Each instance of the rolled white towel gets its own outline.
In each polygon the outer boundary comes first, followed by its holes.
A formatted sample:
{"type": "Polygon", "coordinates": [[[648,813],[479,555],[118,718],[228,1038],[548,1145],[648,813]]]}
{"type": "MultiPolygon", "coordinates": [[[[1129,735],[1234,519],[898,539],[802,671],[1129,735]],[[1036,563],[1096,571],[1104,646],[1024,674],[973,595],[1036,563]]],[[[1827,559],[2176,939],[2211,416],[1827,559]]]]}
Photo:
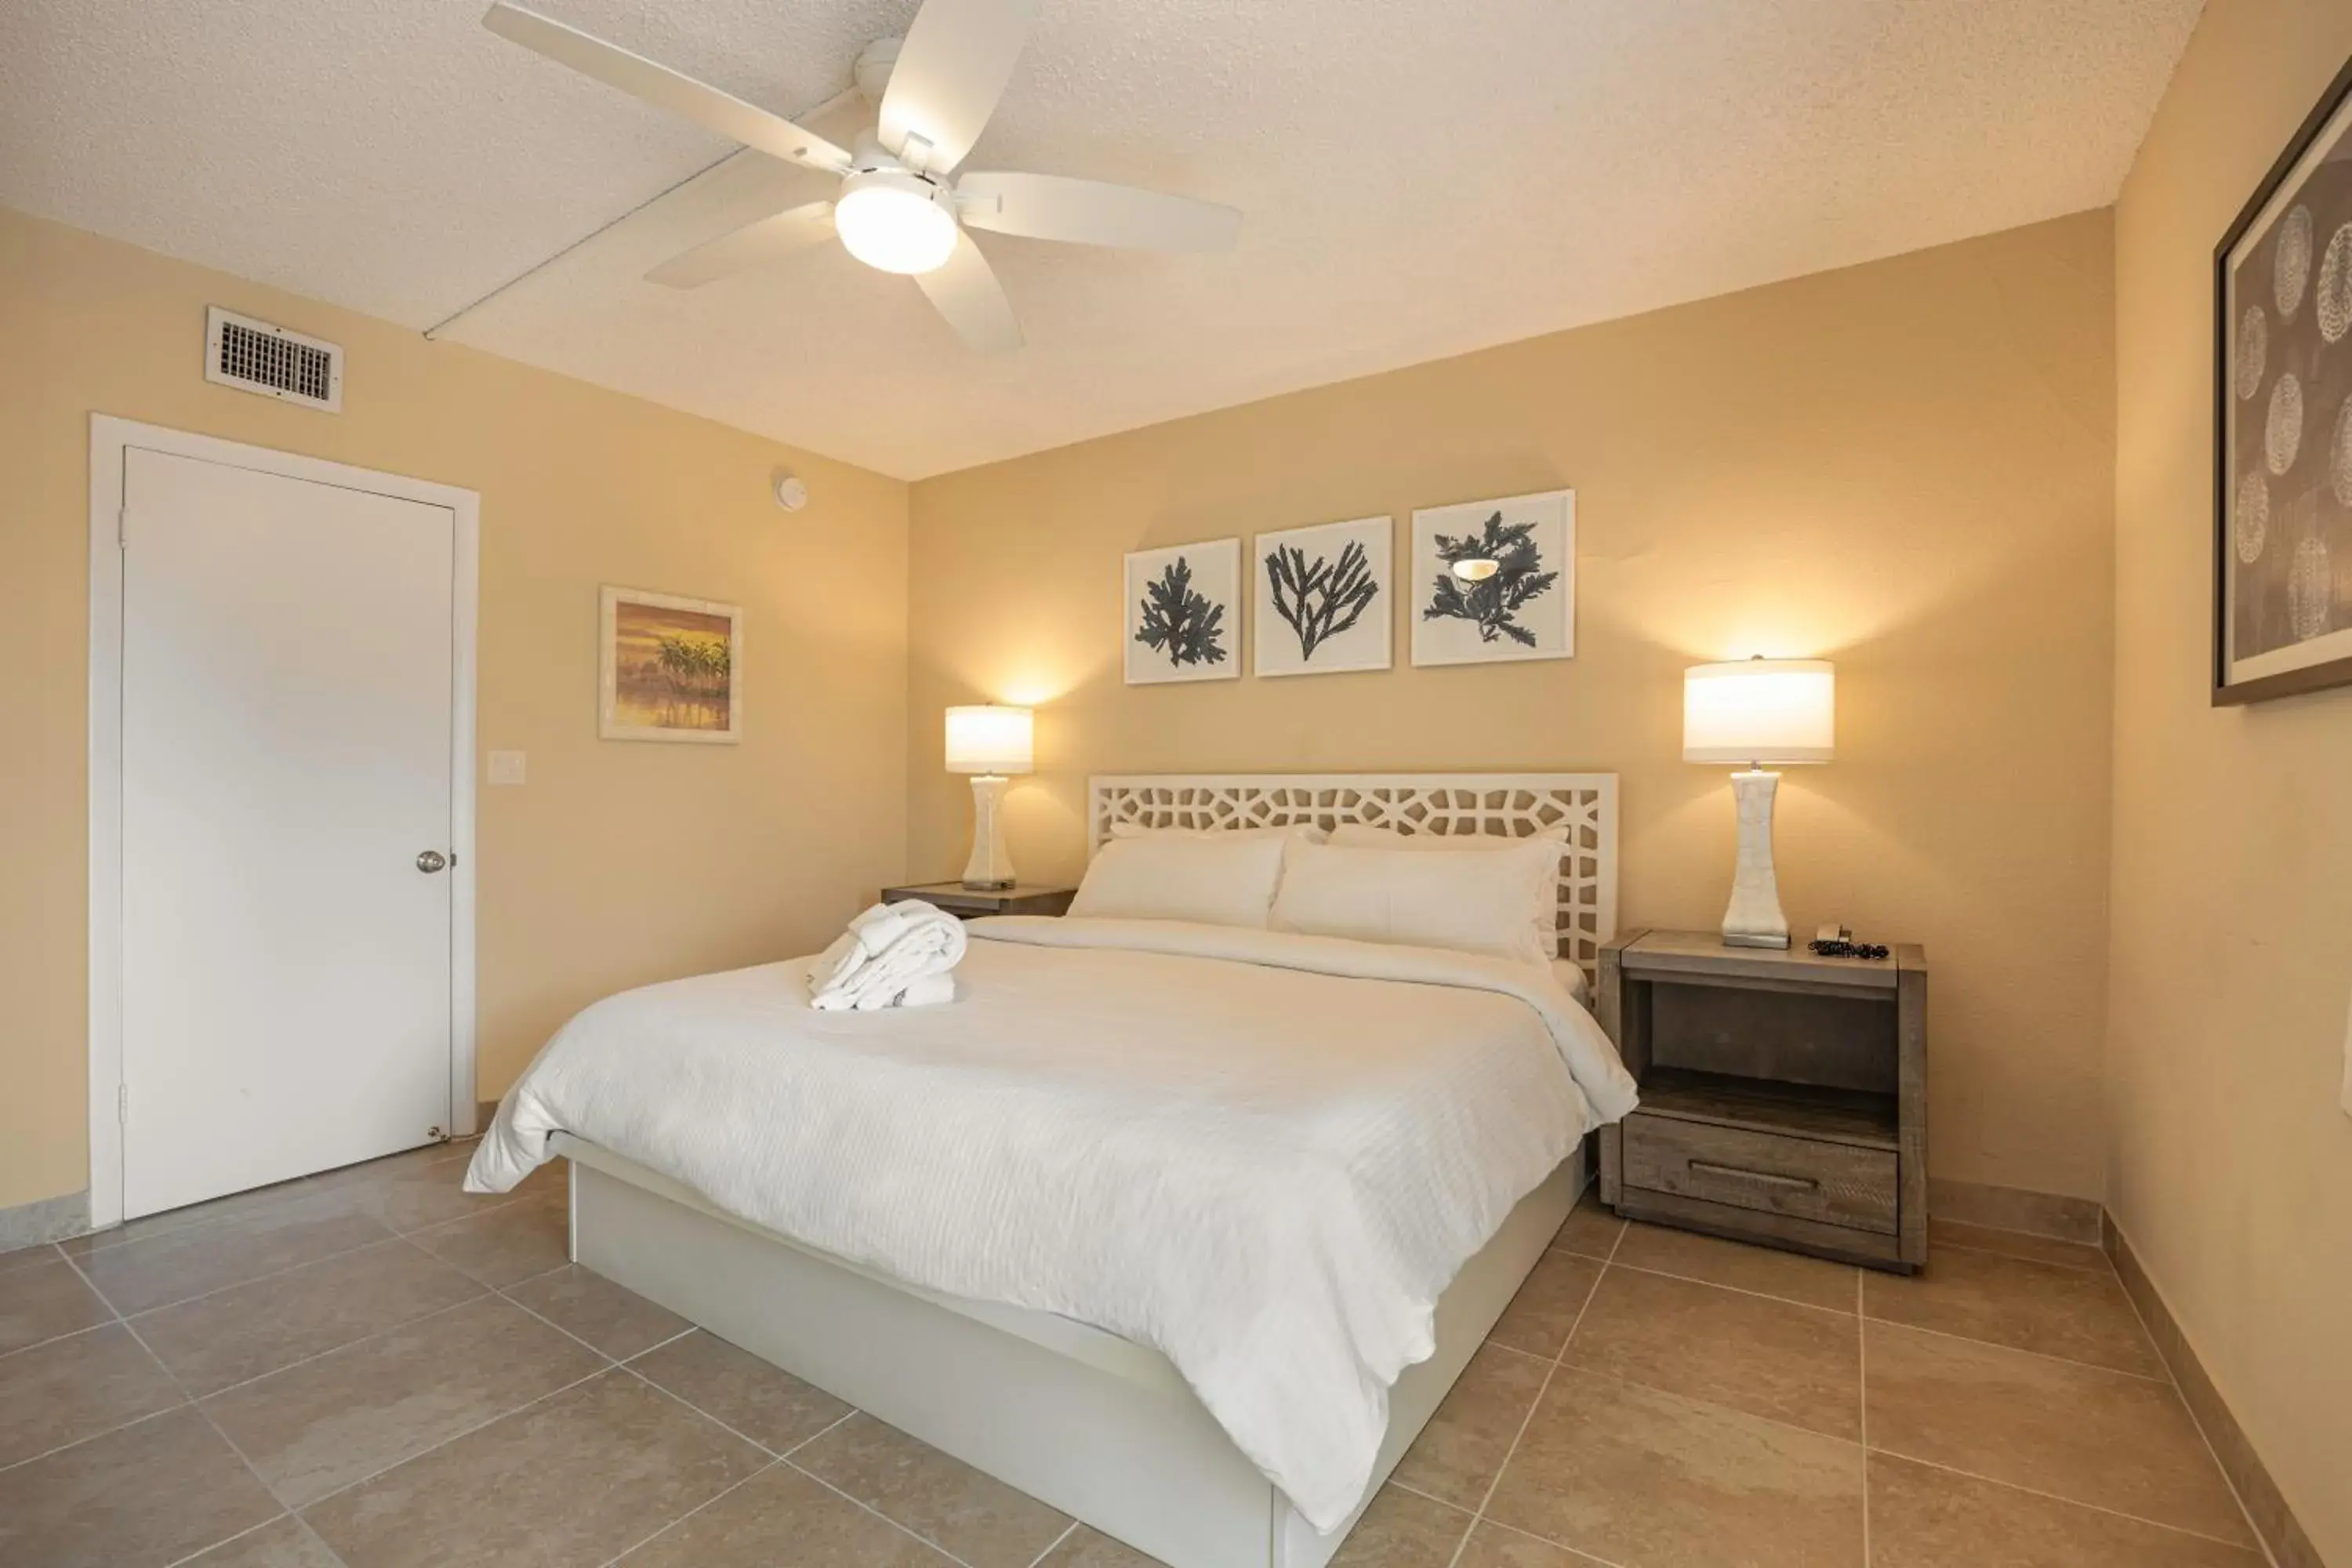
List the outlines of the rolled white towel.
{"type": "Polygon", "coordinates": [[[940,973],[917,976],[895,993],[872,988],[858,993],[854,1010],[865,1011],[942,1005],[952,1001],[956,993],[956,984],[950,973],[940,973]]]}
{"type": "Polygon", "coordinates": [[[926,987],[916,1001],[901,1001],[915,982],[932,977],[944,978],[963,957],[967,941],[962,922],[925,902],[910,900],[902,903],[873,906],[853,920],[847,931],[811,967],[812,1005],[819,1010],[849,1010],[948,1000],[953,994],[951,983],[943,995],[934,987],[926,987]]]}

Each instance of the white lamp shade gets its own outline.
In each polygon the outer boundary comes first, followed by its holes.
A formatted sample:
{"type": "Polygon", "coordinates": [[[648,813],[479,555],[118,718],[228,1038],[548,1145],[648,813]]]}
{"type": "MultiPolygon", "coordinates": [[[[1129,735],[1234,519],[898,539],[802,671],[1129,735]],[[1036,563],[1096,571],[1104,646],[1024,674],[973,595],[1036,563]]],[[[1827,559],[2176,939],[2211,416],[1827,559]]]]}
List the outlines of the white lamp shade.
{"type": "Polygon", "coordinates": [[[1834,736],[1834,679],[1832,663],[1822,660],[1757,660],[1704,665],[1686,669],[1685,686],[1684,757],[1686,762],[1708,763],[1798,763],[1828,762],[1832,755],[1834,736]]]}
{"type": "Polygon", "coordinates": [[[955,706],[945,710],[945,767],[951,773],[996,775],[1025,773],[1033,770],[1033,711],[1026,708],[993,705],[955,706]]]}

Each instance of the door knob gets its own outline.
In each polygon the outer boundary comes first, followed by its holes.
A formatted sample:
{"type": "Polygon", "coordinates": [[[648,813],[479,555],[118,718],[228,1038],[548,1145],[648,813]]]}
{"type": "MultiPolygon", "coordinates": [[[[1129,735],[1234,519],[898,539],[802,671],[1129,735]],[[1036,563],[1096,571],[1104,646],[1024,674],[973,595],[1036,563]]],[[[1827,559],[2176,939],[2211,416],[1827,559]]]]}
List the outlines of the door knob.
{"type": "Polygon", "coordinates": [[[416,856],[415,864],[419,871],[429,874],[439,872],[449,864],[447,858],[437,850],[427,849],[416,856]]]}

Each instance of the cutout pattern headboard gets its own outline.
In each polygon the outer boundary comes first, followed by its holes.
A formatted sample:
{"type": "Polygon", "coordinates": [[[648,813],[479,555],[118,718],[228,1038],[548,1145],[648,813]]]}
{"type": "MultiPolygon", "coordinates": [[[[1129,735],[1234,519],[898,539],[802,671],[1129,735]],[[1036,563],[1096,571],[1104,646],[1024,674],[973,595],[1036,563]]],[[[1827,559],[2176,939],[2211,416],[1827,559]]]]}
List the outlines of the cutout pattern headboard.
{"type": "Polygon", "coordinates": [[[1524,773],[1365,774],[1108,775],[1089,779],[1089,855],[1109,838],[1115,822],[1154,827],[1230,829],[1311,824],[1328,829],[1343,823],[1361,823],[1411,834],[1488,834],[1518,837],[1562,826],[1569,834],[1558,884],[1558,951],[1595,979],[1599,948],[1616,934],[1617,776],[1612,773],[1524,773]]]}

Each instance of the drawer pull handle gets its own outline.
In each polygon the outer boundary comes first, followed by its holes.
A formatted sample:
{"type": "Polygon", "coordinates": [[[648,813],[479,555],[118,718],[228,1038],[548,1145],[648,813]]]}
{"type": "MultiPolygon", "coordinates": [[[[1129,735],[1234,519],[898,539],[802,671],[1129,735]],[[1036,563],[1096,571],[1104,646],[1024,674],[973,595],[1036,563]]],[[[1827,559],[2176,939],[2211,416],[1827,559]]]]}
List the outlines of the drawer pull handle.
{"type": "Polygon", "coordinates": [[[1693,1173],[1729,1177],[1743,1181],[1794,1190],[1810,1191],[1818,1190],[1819,1184],[1816,1180],[1749,1170],[1697,1160],[1689,1160],[1686,1168],[1693,1173]]]}

